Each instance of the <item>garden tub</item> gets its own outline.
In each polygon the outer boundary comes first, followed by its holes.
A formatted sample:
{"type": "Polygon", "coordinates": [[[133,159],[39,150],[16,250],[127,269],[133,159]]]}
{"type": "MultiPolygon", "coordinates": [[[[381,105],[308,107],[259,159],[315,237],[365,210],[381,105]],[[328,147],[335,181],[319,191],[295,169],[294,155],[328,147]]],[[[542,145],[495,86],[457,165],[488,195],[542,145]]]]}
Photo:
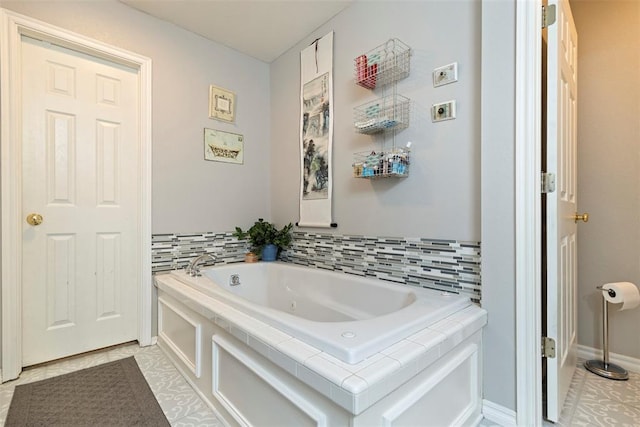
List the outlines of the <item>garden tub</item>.
{"type": "Polygon", "coordinates": [[[277,262],[263,263],[241,263],[203,268],[201,277],[191,277],[184,271],[172,271],[169,276],[248,315],[272,326],[348,364],[355,364],[373,355],[442,319],[470,305],[470,299],[459,295],[382,281],[376,279],[277,262]]]}

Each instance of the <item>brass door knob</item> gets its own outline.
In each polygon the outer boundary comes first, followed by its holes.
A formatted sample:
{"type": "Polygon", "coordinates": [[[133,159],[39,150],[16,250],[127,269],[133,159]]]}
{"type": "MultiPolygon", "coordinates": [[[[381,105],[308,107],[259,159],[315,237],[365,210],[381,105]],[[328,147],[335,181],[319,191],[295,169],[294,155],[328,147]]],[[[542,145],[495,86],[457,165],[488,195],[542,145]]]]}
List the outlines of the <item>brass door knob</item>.
{"type": "Polygon", "coordinates": [[[28,215],[26,219],[27,223],[28,223],[33,226],[37,226],[41,224],[43,221],[43,216],[37,213],[32,213],[28,215]]]}
{"type": "Polygon", "coordinates": [[[581,220],[586,223],[587,221],[588,223],[589,216],[589,215],[590,214],[586,213],[581,214],[575,213],[573,218],[576,223],[581,220]]]}

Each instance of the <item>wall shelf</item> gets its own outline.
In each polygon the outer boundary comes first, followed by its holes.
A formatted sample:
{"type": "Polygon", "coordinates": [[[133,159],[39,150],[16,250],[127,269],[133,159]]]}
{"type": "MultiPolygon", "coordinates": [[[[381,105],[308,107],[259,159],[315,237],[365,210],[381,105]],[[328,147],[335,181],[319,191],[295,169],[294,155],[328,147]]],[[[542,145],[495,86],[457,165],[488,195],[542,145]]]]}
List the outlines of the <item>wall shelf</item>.
{"type": "Polygon", "coordinates": [[[390,95],[369,102],[354,109],[354,128],[357,133],[368,134],[375,134],[381,132],[398,131],[409,127],[409,120],[410,100],[404,96],[398,95],[390,95]]]}
{"type": "Polygon", "coordinates": [[[371,151],[355,153],[353,160],[353,176],[357,178],[362,178],[373,179],[395,177],[407,177],[409,173],[410,157],[410,152],[408,148],[399,148],[386,152],[379,152],[371,151]]]}
{"type": "Polygon", "coordinates": [[[355,58],[355,81],[359,86],[372,90],[381,89],[380,97],[354,108],[354,131],[360,134],[375,135],[381,140],[380,149],[354,153],[353,164],[353,177],[372,179],[394,177],[407,177],[409,172],[409,144],[404,148],[397,148],[395,141],[396,133],[408,127],[410,120],[410,100],[397,93],[397,82],[409,76],[411,48],[396,38],[392,38],[385,43],[355,58]]]}
{"type": "Polygon", "coordinates": [[[410,72],[410,55],[411,51],[410,47],[397,39],[391,39],[385,43],[360,56],[355,59],[355,79],[357,84],[368,89],[373,89],[394,83],[408,76],[410,72]]]}

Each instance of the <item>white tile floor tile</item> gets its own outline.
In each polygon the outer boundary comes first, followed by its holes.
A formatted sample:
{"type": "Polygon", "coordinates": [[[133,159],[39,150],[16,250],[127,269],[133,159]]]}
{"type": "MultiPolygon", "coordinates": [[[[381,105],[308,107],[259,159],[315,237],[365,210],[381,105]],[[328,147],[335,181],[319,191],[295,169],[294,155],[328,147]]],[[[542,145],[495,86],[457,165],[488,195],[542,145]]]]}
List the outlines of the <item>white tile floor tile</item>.
{"type": "MultiPolygon", "coordinates": [[[[223,423],[217,419],[212,410],[203,402],[169,361],[156,346],[140,347],[136,344],[129,344],[48,364],[25,370],[19,379],[0,385],[0,426],[3,426],[15,386],[26,383],[39,380],[131,356],[134,356],[167,418],[172,426],[222,427],[223,423]]],[[[570,391],[557,426],[606,426],[617,425],[640,426],[640,374],[631,372],[629,381],[615,381],[602,378],[586,371],[583,365],[584,361],[580,361],[572,382],[570,391]]],[[[496,425],[487,420],[483,420],[480,426],[491,426],[496,425]]],[[[545,423],[548,427],[553,424],[545,423]]]]}
{"type": "Polygon", "coordinates": [[[562,411],[558,426],[610,426],[615,425],[640,426],[640,374],[631,372],[629,380],[625,381],[610,380],[596,375],[584,369],[584,361],[580,360],[572,381],[570,392],[562,411]]]}
{"type": "MultiPolygon", "coordinates": [[[[629,381],[618,381],[606,379],[587,371],[584,367],[584,360],[579,360],[561,415],[559,422],[555,424],[546,421],[543,423],[544,427],[568,427],[583,426],[590,427],[599,426],[606,427],[618,425],[623,426],[640,426],[640,374],[631,371],[629,381]]],[[[490,421],[485,419],[480,423],[480,427],[496,426],[490,421]]]]}
{"type": "Polygon", "coordinates": [[[213,412],[198,396],[160,350],[157,346],[140,347],[136,344],[128,344],[39,366],[25,370],[17,380],[8,382],[0,385],[0,427],[4,424],[15,386],[22,384],[55,376],[127,357],[134,356],[141,370],[167,418],[172,426],[222,427],[223,423],[218,420],[213,412]]]}

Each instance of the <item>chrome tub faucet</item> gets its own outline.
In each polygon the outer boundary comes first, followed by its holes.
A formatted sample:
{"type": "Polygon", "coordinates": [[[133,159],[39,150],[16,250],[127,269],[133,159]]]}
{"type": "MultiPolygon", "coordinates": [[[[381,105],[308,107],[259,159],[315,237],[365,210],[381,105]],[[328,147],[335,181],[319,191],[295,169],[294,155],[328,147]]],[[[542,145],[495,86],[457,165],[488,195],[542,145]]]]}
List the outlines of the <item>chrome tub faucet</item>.
{"type": "Polygon", "coordinates": [[[209,253],[204,254],[200,255],[193,259],[186,268],[186,273],[193,277],[197,277],[201,276],[199,264],[207,258],[211,258],[210,259],[215,262],[217,260],[216,257],[209,253]]]}

